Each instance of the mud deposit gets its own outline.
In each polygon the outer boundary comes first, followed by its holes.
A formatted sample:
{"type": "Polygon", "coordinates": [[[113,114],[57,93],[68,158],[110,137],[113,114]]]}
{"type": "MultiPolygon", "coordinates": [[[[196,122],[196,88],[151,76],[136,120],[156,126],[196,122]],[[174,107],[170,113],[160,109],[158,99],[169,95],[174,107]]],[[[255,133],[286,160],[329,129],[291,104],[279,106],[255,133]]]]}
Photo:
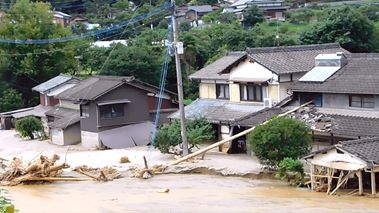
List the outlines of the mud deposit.
{"type": "Polygon", "coordinates": [[[10,196],[20,213],[33,213],[52,212],[56,213],[81,212],[101,213],[116,212],[197,212],[291,212],[379,212],[379,199],[364,197],[329,197],[322,193],[312,192],[306,189],[292,188],[281,182],[274,180],[259,180],[247,178],[228,177],[194,174],[179,174],[175,175],[162,175],[146,180],[126,178],[104,183],[92,182],[57,183],[46,185],[26,185],[8,188],[10,196]],[[170,188],[170,193],[157,193],[160,188],[170,188]]]}

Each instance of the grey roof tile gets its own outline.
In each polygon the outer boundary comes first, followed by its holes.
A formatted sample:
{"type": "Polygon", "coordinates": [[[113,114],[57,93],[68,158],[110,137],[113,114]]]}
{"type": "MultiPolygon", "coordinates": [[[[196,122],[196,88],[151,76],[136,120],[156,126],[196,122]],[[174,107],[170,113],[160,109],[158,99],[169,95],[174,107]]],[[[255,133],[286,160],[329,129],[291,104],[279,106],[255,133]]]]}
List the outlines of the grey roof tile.
{"type": "Polygon", "coordinates": [[[363,53],[357,54],[348,54],[348,63],[343,67],[339,70],[332,76],[324,82],[320,83],[302,82],[297,82],[293,83],[290,87],[293,91],[302,92],[313,92],[336,93],[361,94],[379,94],[379,74],[378,70],[379,66],[379,54],[361,54],[363,53]]]}
{"type": "Polygon", "coordinates": [[[319,54],[342,52],[349,53],[348,51],[342,48],[339,44],[335,43],[329,44],[302,45],[292,46],[269,47],[261,48],[248,48],[247,51],[250,57],[273,72],[279,74],[291,73],[306,72],[311,70],[315,65],[315,57],[319,54]]]}
{"type": "Polygon", "coordinates": [[[337,147],[354,155],[372,165],[372,163],[377,164],[379,164],[379,140],[378,136],[373,138],[369,138],[340,142],[337,146],[337,147]]]}
{"type": "MultiPolygon", "coordinates": [[[[126,84],[145,90],[149,92],[157,93],[159,90],[159,88],[149,84],[137,80],[132,77],[110,76],[95,76],[82,81],[80,83],[73,87],[63,92],[56,96],[56,97],[60,99],[76,101],[87,100],[95,100],[100,96],[124,84],[126,84]]],[[[176,94],[172,92],[165,90],[165,92],[175,96],[176,94]]]]}
{"type": "Polygon", "coordinates": [[[227,55],[204,67],[190,76],[190,79],[200,80],[198,79],[209,80],[229,80],[229,73],[232,67],[236,65],[241,61],[248,57],[256,61],[270,70],[275,73],[280,74],[293,73],[306,72],[312,69],[315,65],[315,57],[319,54],[342,52],[349,53],[348,51],[340,47],[340,45],[336,43],[330,44],[305,45],[291,46],[272,47],[256,48],[248,48],[243,52],[231,52],[227,55]]]}
{"type": "Polygon", "coordinates": [[[284,112],[283,111],[281,108],[277,107],[272,107],[274,108],[266,108],[250,115],[243,118],[242,118],[234,123],[234,125],[238,125],[251,127],[256,126],[284,112]]]}
{"type": "MultiPolygon", "coordinates": [[[[185,117],[191,119],[195,118],[202,117],[206,118],[209,122],[214,123],[234,123],[235,121],[245,117],[264,108],[262,105],[259,105],[247,103],[234,103],[227,100],[211,99],[198,99],[189,105],[185,107],[185,117]]],[[[169,116],[169,118],[178,119],[179,117],[179,112],[175,112],[169,116]]]]}
{"type": "Polygon", "coordinates": [[[222,73],[230,67],[231,67],[236,64],[240,61],[245,58],[247,54],[244,52],[230,52],[225,56],[208,65],[196,72],[189,76],[190,79],[201,79],[214,80],[218,79],[223,80],[228,80],[229,78],[229,73],[222,73]]]}

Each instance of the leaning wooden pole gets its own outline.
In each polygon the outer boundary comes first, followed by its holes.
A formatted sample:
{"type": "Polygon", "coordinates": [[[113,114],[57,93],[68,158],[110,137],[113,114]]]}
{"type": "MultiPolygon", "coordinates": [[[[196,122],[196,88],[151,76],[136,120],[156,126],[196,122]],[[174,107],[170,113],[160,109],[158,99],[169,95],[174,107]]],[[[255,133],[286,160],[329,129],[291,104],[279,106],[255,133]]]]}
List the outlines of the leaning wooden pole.
{"type": "MultiPolygon", "coordinates": [[[[214,148],[218,147],[223,144],[247,134],[251,132],[255,129],[255,126],[254,126],[233,136],[226,138],[209,146],[199,150],[193,153],[178,159],[168,164],[168,166],[176,165],[184,161],[186,161],[192,158],[202,154],[214,148]]],[[[306,103],[295,108],[284,113],[278,115],[277,117],[283,117],[304,107],[308,105],[314,101],[310,101],[306,103]]],[[[264,124],[270,121],[272,119],[269,119],[262,124],[264,124]]]]}

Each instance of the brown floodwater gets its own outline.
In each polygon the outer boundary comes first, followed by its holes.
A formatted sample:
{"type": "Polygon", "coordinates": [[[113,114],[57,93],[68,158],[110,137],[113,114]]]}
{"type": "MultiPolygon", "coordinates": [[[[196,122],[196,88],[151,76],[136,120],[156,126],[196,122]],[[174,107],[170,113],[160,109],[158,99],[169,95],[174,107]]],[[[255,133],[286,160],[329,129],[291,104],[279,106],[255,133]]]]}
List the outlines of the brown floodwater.
{"type": "Polygon", "coordinates": [[[379,198],[359,197],[328,196],[323,193],[312,192],[308,189],[288,187],[285,183],[274,180],[256,180],[245,178],[204,175],[162,175],[146,180],[130,178],[125,178],[104,183],[92,182],[71,182],[40,185],[26,185],[8,188],[10,197],[20,213],[51,213],[73,213],[78,212],[82,213],[145,212],[225,212],[231,213],[240,212],[370,212],[379,212],[379,198]],[[170,188],[170,193],[157,193],[160,188],[170,188]]]}

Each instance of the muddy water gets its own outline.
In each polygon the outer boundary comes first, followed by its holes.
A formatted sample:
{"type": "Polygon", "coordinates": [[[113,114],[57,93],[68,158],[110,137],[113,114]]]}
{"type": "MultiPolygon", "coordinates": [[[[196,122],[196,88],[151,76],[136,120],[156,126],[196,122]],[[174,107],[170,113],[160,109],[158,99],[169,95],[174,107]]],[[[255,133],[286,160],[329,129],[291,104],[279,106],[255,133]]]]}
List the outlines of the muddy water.
{"type": "Polygon", "coordinates": [[[93,213],[124,212],[226,212],[230,213],[241,212],[369,212],[379,212],[379,199],[363,197],[328,197],[322,193],[312,192],[306,189],[291,188],[281,182],[273,180],[255,180],[244,178],[212,176],[208,175],[161,175],[148,180],[144,180],[125,178],[105,183],[84,182],[58,183],[47,185],[21,186],[8,188],[11,197],[20,213],[41,213],[46,212],[50,213],[87,212],[93,213]],[[159,188],[170,188],[170,192],[166,194],[156,193],[159,188]]]}

